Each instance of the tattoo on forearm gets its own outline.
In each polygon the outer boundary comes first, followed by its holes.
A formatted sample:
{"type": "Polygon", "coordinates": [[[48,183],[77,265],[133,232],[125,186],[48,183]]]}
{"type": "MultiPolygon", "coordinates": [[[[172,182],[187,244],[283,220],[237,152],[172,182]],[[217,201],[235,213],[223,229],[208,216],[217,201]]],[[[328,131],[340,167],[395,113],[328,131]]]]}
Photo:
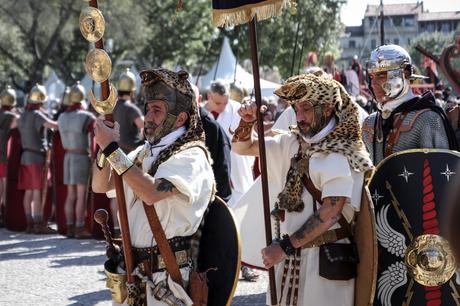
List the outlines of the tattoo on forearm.
{"type": "Polygon", "coordinates": [[[300,240],[304,239],[306,235],[310,233],[321,224],[324,223],[318,211],[316,211],[302,226],[302,227],[293,234],[293,237],[298,240],[300,240]]]}
{"type": "Polygon", "coordinates": [[[175,188],[175,187],[172,183],[165,179],[160,179],[157,187],[157,191],[162,192],[172,192],[175,188]]]}

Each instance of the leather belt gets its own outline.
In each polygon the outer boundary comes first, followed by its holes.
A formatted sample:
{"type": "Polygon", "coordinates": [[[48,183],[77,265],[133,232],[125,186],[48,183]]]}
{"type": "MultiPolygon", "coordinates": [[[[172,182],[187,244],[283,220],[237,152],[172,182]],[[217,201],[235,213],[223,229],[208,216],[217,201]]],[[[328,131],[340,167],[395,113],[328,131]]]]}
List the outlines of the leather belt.
{"type": "Polygon", "coordinates": [[[65,149],[66,154],[67,153],[70,153],[84,155],[89,155],[89,152],[83,149],[65,149]]]}
{"type": "Polygon", "coordinates": [[[23,148],[22,151],[26,151],[41,155],[46,156],[46,152],[44,151],[37,150],[33,149],[23,148]]]}
{"type": "MultiPolygon", "coordinates": [[[[139,265],[143,272],[149,271],[153,273],[166,270],[166,265],[162,256],[159,251],[158,246],[153,246],[155,247],[137,248],[133,247],[132,250],[135,264],[139,265]],[[148,267],[144,266],[148,264],[148,267]]],[[[191,249],[190,237],[175,237],[168,240],[168,241],[175,256],[176,261],[180,268],[188,266],[190,262],[191,258],[191,249]]]]}
{"type": "Polygon", "coordinates": [[[347,238],[349,238],[349,232],[343,228],[339,228],[337,229],[329,230],[324,233],[323,234],[312,241],[302,246],[302,249],[307,248],[319,247],[320,246],[329,243],[335,242],[342,239],[347,238]]]}

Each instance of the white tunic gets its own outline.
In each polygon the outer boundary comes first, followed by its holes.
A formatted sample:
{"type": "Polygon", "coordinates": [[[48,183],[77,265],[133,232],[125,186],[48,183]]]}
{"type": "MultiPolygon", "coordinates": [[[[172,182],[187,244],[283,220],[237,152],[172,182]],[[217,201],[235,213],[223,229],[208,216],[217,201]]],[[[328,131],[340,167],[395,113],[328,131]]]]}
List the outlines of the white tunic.
{"type": "MultiPolygon", "coordinates": [[[[177,236],[188,236],[194,234],[199,226],[205,211],[210,201],[214,187],[214,177],[212,169],[203,150],[197,147],[192,147],[176,154],[160,165],[154,177],[156,179],[162,178],[168,180],[179,190],[180,194],[162,200],[154,204],[157,213],[168,240],[177,236]]],[[[141,200],[135,197],[133,191],[125,181],[124,187],[132,247],[151,247],[156,245],[141,200]]],[[[169,284],[172,290],[177,290],[175,296],[185,300],[191,306],[191,301],[181,287],[169,280],[169,284]]],[[[149,155],[149,144],[145,145],[128,154],[132,160],[140,150],[139,156],[149,155]]],[[[148,286],[147,295],[148,306],[166,306],[167,304],[157,300],[150,294],[148,286]]],[[[154,284],[163,280],[168,276],[166,272],[153,273],[154,284]]],[[[148,157],[143,160],[143,169],[146,173],[156,158],[148,157]]],[[[188,268],[181,268],[183,280],[188,281],[188,268]]],[[[110,191],[106,194],[112,198],[115,191],[110,191]]]]}
{"type": "MultiPolygon", "coordinates": [[[[312,181],[316,188],[322,191],[322,197],[341,196],[350,199],[344,206],[343,213],[347,219],[351,220],[355,211],[359,211],[363,178],[363,174],[355,172],[351,169],[345,156],[335,153],[328,154],[314,153],[310,159],[309,170],[312,181]]],[[[321,277],[318,272],[319,260],[319,248],[315,247],[301,250],[301,259],[299,293],[297,306],[317,305],[326,306],[354,305],[354,280],[344,281],[332,281],[321,277]]],[[[285,187],[286,175],[290,166],[290,160],[298,151],[298,142],[295,136],[291,134],[282,134],[266,140],[268,172],[268,178],[271,184],[278,187],[276,192],[280,192],[285,187]]],[[[304,187],[302,197],[305,207],[302,212],[286,213],[285,221],[280,224],[281,235],[287,234],[291,235],[301,227],[313,213],[313,199],[304,187]]],[[[284,266],[284,261],[275,267],[278,298],[280,297],[281,282],[284,266]]],[[[289,285],[286,284],[281,305],[287,305],[285,300],[289,285]]],[[[270,297],[267,293],[267,304],[270,304],[270,297]]],[[[333,228],[340,227],[336,224],[333,228]]]]}
{"type": "MultiPolygon", "coordinates": [[[[232,196],[228,204],[231,208],[235,205],[243,194],[247,191],[254,181],[253,177],[252,168],[253,167],[255,158],[251,156],[244,156],[236,154],[232,150],[231,155],[231,172],[232,192],[232,196]]],[[[220,113],[216,121],[221,125],[231,140],[233,136],[229,131],[235,131],[239,124],[240,118],[238,111],[241,106],[241,104],[230,99],[222,113],[220,113]]]]}

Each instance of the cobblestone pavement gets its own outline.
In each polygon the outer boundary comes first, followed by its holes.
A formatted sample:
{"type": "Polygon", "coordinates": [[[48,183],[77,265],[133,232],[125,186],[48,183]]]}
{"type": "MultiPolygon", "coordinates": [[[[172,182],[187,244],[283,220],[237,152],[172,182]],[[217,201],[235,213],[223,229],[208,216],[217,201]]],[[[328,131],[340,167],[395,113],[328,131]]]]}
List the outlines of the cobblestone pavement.
{"type": "MultiPolygon", "coordinates": [[[[39,306],[82,305],[91,305],[104,306],[111,305],[109,291],[105,289],[105,275],[103,269],[105,246],[102,241],[67,239],[58,235],[40,236],[8,231],[0,228],[0,306],[7,306],[35,305],[39,306]]],[[[265,292],[267,285],[267,278],[266,273],[262,273],[259,281],[254,283],[239,281],[235,296],[232,305],[257,306],[265,305],[265,292]]]]}

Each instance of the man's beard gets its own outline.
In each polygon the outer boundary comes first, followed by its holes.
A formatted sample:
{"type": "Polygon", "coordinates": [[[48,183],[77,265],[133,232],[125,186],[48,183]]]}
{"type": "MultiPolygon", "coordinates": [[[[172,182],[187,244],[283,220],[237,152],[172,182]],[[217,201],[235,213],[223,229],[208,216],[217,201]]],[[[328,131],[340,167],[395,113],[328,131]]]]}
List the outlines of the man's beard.
{"type": "Polygon", "coordinates": [[[311,125],[302,121],[296,123],[299,130],[302,135],[302,136],[306,137],[310,137],[312,136],[311,131],[311,125]]]}
{"type": "Polygon", "coordinates": [[[161,126],[154,123],[147,123],[147,121],[144,125],[144,130],[145,138],[149,143],[153,144],[157,141],[160,140],[155,138],[156,136],[155,131],[161,126]]]}

